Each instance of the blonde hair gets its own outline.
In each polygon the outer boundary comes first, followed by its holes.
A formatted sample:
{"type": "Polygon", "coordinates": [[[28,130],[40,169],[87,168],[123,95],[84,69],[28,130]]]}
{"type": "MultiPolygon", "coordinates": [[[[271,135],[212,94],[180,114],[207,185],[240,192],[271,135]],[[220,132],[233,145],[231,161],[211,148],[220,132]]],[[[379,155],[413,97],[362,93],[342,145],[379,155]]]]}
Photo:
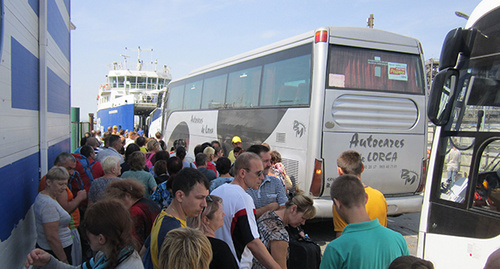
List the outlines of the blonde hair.
{"type": "Polygon", "coordinates": [[[67,169],[61,166],[53,166],[48,172],[46,176],[46,180],[52,181],[57,180],[67,180],[71,177],[70,176],[68,172],[67,169]]]}
{"type": "Polygon", "coordinates": [[[200,214],[196,217],[187,217],[186,222],[187,220],[187,226],[193,228],[199,229],[203,231],[203,232],[208,230],[208,227],[203,223],[202,218],[206,216],[209,220],[213,219],[214,215],[222,206],[222,200],[223,199],[218,196],[213,195],[209,195],[207,199],[207,205],[201,214],[200,214]]]}
{"type": "Polygon", "coordinates": [[[300,212],[304,212],[304,218],[309,219],[313,218],[316,214],[316,210],[314,206],[314,202],[312,198],[309,196],[305,195],[299,191],[299,193],[294,196],[294,197],[287,201],[286,205],[286,209],[294,205],[298,206],[297,207],[297,211],[300,212]]]}
{"type": "Polygon", "coordinates": [[[208,239],[200,230],[187,227],[185,228],[180,228],[174,229],[168,232],[162,245],[159,256],[159,269],[208,269],[213,255],[211,245],[208,239]]]}

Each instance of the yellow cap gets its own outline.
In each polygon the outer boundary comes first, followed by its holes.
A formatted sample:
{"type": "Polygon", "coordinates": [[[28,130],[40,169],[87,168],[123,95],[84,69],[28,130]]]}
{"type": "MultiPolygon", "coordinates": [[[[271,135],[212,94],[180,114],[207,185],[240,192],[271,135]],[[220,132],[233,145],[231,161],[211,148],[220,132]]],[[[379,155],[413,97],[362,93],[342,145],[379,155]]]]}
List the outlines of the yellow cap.
{"type": "Polygon", "coordinates": [[[232,143],[241,143],[242,142],[240,138],[241,137],[235,136],[232,138],[232,143]]]}
{"type": "Polygon", "coordinates": [[[117,129],[119,128],[115,125],[114,124],[113,129],[117,129]]]}

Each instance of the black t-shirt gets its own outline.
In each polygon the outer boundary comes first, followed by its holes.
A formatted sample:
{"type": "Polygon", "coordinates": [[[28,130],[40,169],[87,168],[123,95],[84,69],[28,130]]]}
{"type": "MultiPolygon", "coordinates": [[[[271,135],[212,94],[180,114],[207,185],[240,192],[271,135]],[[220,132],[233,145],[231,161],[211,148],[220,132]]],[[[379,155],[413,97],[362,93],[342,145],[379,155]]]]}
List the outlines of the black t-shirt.
{"type": "Polygon", "coordinates": [[[213,255],[213,259],[209,267],[211,269],[220,269],[218,268],[227,269],[237,269],[238,265],[228,245],[223,241],[212,237],[208,237],[212,247],[213,255]]]}

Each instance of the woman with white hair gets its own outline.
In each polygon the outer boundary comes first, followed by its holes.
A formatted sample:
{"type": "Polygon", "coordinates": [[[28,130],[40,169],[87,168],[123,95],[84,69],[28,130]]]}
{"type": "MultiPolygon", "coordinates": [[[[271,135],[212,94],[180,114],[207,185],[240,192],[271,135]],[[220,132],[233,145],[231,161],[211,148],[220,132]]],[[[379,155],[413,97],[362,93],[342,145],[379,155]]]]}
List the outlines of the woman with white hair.
{"type": "Polygon", "coordinates": [[[88,198],[90,203],[94,203],[104,198],[105,196],[105,190],[108,183],[116,179],[120,179],[119,176],[121,174],[121,170],[120,161],[118,157],[112,156],[108,156],[102,161],[101,165],[105,174],[101,177],[94,180],[89,190],[88,198]]]}

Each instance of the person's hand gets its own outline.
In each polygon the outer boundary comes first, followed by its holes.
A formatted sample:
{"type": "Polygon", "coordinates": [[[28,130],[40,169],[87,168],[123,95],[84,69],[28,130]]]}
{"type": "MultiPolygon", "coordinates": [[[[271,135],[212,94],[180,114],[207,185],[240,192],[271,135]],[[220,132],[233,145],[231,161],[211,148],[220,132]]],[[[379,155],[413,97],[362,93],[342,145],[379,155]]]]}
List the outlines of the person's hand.
{"type": "Polygon", "coordinates": [[[25,267],[27,268],[31,265],[43,267],[43,266],[47,265],[51,258],[50,254],[38,248],[33,250],[27,255],[27,258],[25,262],[25,267]]]}
{"type": "Polygon", "coordinates": [[[79,190],[75,199],[79,201],[82,201],[86,199],[87,198],[87,194],[85,190],[80,190],[80,192],[79,190]]]}

